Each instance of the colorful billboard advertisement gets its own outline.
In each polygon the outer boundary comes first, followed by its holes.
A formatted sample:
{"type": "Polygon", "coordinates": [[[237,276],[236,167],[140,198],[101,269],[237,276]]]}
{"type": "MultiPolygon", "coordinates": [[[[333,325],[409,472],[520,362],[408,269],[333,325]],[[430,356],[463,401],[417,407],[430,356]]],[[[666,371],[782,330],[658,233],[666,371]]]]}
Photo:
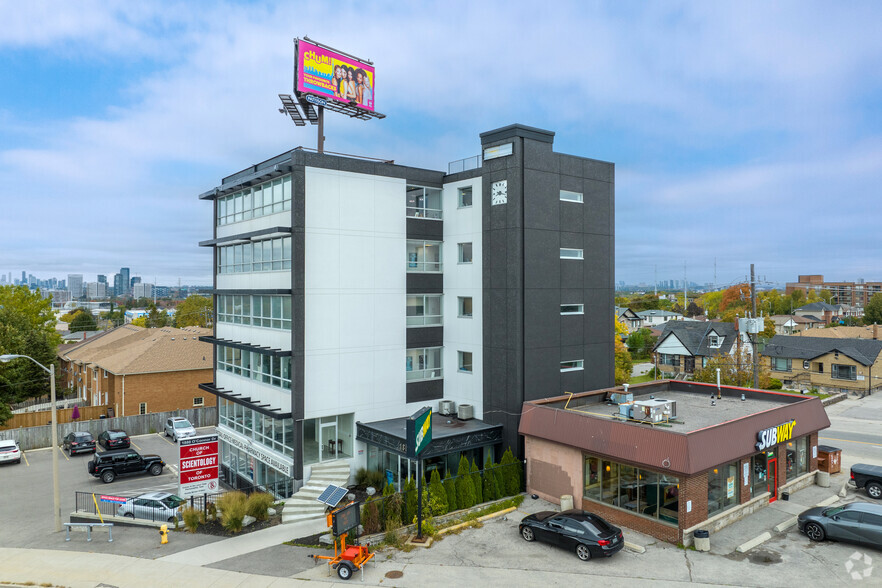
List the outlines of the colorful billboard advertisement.
{"type": "Polygon", "coordinates": [[[359,108],[374,111],[375,83],[375,71],[373,67],[356,59],[343,55],[301,39],[297,41],[296,92],[316,95],[348,104],[354,102],[359,108]]]}

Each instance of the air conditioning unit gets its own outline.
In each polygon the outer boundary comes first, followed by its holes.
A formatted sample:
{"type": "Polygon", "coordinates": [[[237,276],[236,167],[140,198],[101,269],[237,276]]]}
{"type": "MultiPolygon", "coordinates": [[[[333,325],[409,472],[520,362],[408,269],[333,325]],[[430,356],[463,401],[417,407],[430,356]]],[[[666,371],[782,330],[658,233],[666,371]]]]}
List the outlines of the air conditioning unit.
{"type": "Polygon", "coordinates": [[[456,405],[454,401],[450,400],[440,400],[438,413],[445,416],[451,416],[456,414],[456,405]]]}
{"type": "Polygon", "coordinates": [[[474,418],[474,409],[473,405],[469,404],[460,404],[457,410],[457,417],[461,420],[469,420],[474,418]]]}

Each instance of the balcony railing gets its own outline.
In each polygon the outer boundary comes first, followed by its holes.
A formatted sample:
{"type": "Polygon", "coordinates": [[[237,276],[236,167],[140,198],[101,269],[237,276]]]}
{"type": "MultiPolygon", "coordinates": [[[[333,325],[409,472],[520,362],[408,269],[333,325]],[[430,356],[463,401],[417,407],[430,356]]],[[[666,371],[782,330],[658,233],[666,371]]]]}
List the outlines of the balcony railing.
{"type": "Polygon", "coordinates": [[[419,218],[424,218],[436,220],[442,220],[442,211],[438,209],[433,209],[421,207],[407,207],[406,214],[408,217],[419,218]]]}
{"type": "Polygon", "coordinates": [[[448,165],[448,174],[452,174],[478,168],[482,166],[482,156],[479,155],[474,156],[451,162],[448,165]]]}

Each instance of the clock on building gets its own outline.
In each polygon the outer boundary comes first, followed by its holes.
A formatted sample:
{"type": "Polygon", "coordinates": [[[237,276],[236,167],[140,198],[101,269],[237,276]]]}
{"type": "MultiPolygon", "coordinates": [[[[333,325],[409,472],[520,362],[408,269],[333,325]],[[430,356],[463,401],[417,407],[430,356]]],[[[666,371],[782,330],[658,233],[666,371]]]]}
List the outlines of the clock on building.
{"type": "Polygon", "coordinates": [[[494,182],[491,186],[491,205],[507,204],[507,181],[505,180],[494,182]]]}

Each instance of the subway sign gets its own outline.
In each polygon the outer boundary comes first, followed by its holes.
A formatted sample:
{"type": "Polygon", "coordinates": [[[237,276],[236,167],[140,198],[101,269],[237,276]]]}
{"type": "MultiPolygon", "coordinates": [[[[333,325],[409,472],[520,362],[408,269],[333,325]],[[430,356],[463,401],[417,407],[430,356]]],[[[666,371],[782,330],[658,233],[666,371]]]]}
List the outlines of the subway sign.
{"type": "Polygon", "coordinates": [[[777,444],[788,441],[792,439],[795,424],[795,420],[790,421],[758,432],[756,447],[757,451],[762,451],[777,444]]]}

